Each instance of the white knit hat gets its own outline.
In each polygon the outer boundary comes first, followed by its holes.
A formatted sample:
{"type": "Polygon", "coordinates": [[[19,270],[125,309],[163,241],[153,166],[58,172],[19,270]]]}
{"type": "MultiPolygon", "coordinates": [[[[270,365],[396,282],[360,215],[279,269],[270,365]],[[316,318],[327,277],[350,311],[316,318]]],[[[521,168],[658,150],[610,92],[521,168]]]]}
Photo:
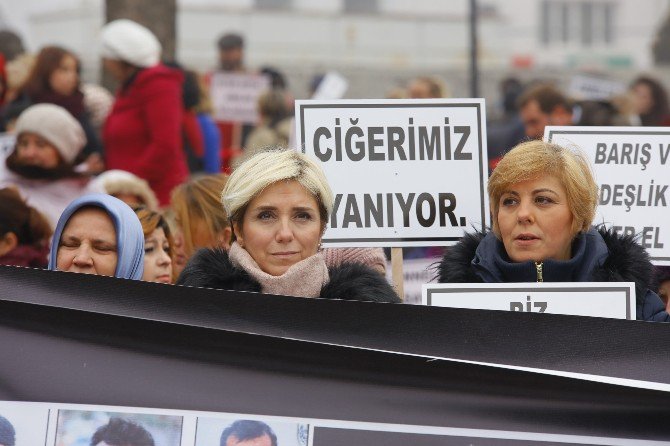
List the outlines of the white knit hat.
{"type": "Polygon", "coordinates": [[[120,60],[138,67],[151,67],[156,65],[160,62],[161,46],[155,35],[147,28],[133,21],[125,19],[119,19],[106,24],[102,29],[102,56],[109,59],[120,60]]]}
{"type": "Polygon", "coordinates": [[[115,196],[122,194],[128,194],[135,195],[140,198],[144,205],[149,209],[154,211],[158,211],[158,201],[154,193],[146,181],[127,171],[113,169],[104,172],[96,177],[90,186],[93,187],[100,185],[100,189],[104,190],[107,194],[115,196]]]}
{"type": "Polygon", "coordinates": [[[16,122],[15,131],[17,135],[26,132],[34,133],[44,138],[53,145],[67,163],[72,163],[86,144],[87,140],[81,124],[65,109],[57,105],[46,103],[40,103],[29,107],[21,113],[16,122]]]}

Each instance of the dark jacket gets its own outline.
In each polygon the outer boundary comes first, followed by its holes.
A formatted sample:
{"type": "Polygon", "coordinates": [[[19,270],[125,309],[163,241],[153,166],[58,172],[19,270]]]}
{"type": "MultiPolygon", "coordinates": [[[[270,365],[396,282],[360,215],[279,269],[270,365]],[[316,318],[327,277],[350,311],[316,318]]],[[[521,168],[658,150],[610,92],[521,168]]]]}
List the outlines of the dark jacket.
{"type": "MultiPolygon", "coordinates": [[[[603,228],[593,229],[577,236],[572,247],[572,258],[567,261],[547,260],[543,262],[543,279],[547,282],[634,282],[636,286],[636,318],[640,320],[669,322],[670,318],[658,296],[649,289],[652,282],[653,269],[646,251],[630,236],[621,236],[603,228]]],[[[437,268],[439,283],[483,283],[532,282],[537,281],[537,272],[534,262],[512,262],[507,255],[504,246],[492,233],[469,233],[455,246],[448,248],[437,268]]]]}
{"type": "MultiPolygon", "coordinates": [[[[180,275],[176,284],[183,285],[228,290],[262,292],[260,284],[245,271],[234,267],[230,261],[226,251],[219,249],[201,249],[194,255],[180,275]]],[[[355,263],[348,263],[329,269],[330,281],[321,288],[320,298],[369,301],[391,303],[399,303],[400,299],[386,280],[384,276],[364,265],[355,263]]]]}

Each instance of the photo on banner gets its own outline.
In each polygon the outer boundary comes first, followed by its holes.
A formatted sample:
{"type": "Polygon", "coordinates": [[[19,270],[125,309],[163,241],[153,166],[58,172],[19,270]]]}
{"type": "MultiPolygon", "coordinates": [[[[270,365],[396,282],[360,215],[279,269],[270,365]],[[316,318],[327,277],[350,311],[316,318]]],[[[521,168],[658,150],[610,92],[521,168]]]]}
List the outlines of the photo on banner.
{"type": "Polygon", "coordinates": [[[170,415],[82,410],[59,410],[55,446],[103,446],[121,444],[125,445],[144,444],[152,444],[166,446],[181,446],[183,417],[170,415]]]}
{"type": "Polygon", "coordinates": [[[248,419],[243,417],[229,418],[216,418],[198,417],[197,422],[195,446],[206,446],[219,445],[224,446],[241,444],[247,444],[257,446],[309,446],[309,425],[295,422],[270,420],[248,419]]]}
{"type": "Polygon", "coordinates": [[[5,446],[37,446],[46,445],[50,410],[45,405],[38,405],[30,406],[20,403],[16,403],[5,401],[0,401],[0,445],[5,446]]]}
{"type": "Polygon", "coordinates": [[[653,264],[670,266],[670,220],[669,216],[670,192],[670,129],[663,127],[576,127],[546,127],[544,140],[564,146],[578,148],[586,154],[593,170],[599,189],[598,206],[594,224],[603,224],[618,233],[637,237],[638,242],[647,250],[653,264]]]}
{"type": "Polygon", "coordinates": [[[483,99],[425,99],[421,100],[366,100],[296,101],[296,133],[298,148],[320,163],[335,194],[333,212],[323,239],[324,247],[396,247],[445,246],[454,244],[468,231],[490,226],[486,185],[488,174],[485,122],[485,107],[483,99]]]}

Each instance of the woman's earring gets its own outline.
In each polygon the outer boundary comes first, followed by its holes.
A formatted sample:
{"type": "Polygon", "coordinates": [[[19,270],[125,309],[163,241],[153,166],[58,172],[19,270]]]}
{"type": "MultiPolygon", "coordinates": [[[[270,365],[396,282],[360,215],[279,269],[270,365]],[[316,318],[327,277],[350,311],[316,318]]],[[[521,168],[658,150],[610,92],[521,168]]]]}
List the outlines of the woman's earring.
{"type": "Polygon", "coordinates": [[[317,251],[321,251],[322,249],[322,242],[320,239],[317,247],[317,251]]]}

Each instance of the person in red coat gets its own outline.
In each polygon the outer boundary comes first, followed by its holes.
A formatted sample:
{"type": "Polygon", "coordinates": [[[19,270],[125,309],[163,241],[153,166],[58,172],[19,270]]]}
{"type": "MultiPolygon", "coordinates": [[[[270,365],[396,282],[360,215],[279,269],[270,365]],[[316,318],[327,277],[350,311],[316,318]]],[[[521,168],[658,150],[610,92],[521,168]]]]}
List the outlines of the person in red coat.
{"type": "Polygon", "coordinates": [[[170,193],[173,188],[187,179],[188,169],[182,146],[182,118],[183,114],[182,95],[183,74],[160,63],[161,46],[155,36],[146,28],[129,20],[122,19],[113,21],[104,26],[102,31],[103,61],[105,68],[120,84],[112,110],[107,118],[103,130],[107,168],[129,171],[146,180],[156,195],[161,206],[168,205],[170,193]]]}

